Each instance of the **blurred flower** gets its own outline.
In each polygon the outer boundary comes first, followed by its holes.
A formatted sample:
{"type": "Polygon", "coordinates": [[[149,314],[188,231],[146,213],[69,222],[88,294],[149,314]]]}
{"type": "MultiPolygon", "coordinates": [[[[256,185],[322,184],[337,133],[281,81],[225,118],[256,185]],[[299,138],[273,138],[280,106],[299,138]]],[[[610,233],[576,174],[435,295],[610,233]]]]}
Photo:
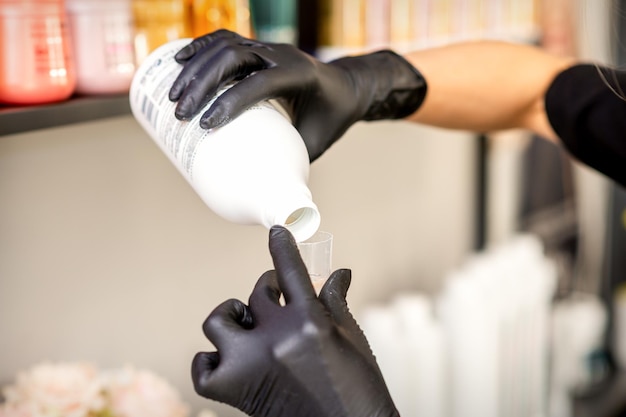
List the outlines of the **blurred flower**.
{"type": "Polygon", "coordinates": [[[131,367],[126,367],[116,371],[111,371],[103,376],[105,382],[105,393],[110,414],[116,417],[187,417],[188,409],[182,402],[177,391],[165,380],[150,372],[142,370],[137,370],[131,367]]]}
{"type": "Polygon", "coordinates": [[[86,363],[43,363],[18,374],[14,383],[3,388],[0,399],[0,417],[188,417],[188,408],[181,400],[179,394],[168,382],[151,372],[144,370],[137,370],[129,366],[121,369],[98,372],[94,366],[86,363]],[[1,402],[2,395],[5,403],[1,402]]]}
{"type": "Polygon", "coordinates": [[[35,412],[34,407],[28,404],[9,404],[1,405],[0,403],[0,417],[33,417],[37,415],[36,410],[35,412]]]}
{"type": "Polygon", "coordinates": [[[65,363],[45,363],[33,367],[28,371],[19,373],[14,384],[3,389],[6,404],[0,408],[0,416],[12,417],[16,416],[37,417],[88,417],[92,413],[102,408],[103,404],[103,399],[96,369],[91,365],[84,363],[69,364],[65,363]]]}

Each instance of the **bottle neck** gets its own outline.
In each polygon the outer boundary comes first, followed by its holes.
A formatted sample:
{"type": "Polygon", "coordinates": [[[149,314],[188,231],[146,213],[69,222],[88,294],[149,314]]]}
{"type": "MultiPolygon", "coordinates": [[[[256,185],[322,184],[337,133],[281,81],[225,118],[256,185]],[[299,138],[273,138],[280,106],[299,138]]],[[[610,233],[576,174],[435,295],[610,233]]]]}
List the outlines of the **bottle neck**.
{"type": "Polygon", "coordinates": [[[287,228],[298,242],[303,241],[311,237],[319,228],[321,221],[321,217],[317,206],[313,203],[310,191],[305,185],[298,185],[291,188],[287,189],[279,195],[268,198],[268,204],[264,221],[264,226],[269,228],[275,225],[280,225],[287,228]]]}

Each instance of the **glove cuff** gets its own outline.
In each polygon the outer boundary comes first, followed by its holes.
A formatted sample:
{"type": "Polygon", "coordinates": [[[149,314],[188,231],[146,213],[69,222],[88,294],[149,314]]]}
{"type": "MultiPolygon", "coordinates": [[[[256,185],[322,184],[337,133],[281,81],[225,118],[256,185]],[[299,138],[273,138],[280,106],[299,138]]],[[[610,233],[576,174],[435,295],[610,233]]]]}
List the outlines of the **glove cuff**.
{"type": "Polygon", "coordinates": [[[339,66],[348,71],[360,96],[359,101],[362,105],[359,120],[371,121],[375,120],[404,118],[417,111],[425,99],[427,91],[427,82],[421,73],[403,57],[391,50],[382,50],[366,55],[344,58],[334,61],[330,64],[339,66]]]}

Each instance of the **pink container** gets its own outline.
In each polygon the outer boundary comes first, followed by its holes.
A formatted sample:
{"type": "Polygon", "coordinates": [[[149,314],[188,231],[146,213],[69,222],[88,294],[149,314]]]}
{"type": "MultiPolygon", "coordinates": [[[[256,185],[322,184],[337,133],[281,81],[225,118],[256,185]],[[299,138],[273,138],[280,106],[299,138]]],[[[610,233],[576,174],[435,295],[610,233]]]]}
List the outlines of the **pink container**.
{"type": "Polygon", "coordinates": [[[0,102],[12,104],[35,104],[65,100],[73,93],[76,84],[74,66],[70,42],[68,35],[63,0],[0,0],[0,102]]]}
{"type": "Polygon", "coordinates": [[[132,10],[130,0],[65,0],[70,24],[70,32],[73,43],[77,77],[77,84],[76,91],[85,94],[108,94],[128,92],[135,71],[134,30],[132,10]]]}

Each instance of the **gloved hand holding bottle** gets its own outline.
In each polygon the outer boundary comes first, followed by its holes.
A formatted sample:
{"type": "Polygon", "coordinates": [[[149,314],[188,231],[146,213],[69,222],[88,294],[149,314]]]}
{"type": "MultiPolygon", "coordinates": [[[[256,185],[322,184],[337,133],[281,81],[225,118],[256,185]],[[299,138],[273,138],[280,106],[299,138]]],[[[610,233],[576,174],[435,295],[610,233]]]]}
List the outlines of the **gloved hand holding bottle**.
{"type": "Polygon", "coordinates": [[[391,417],[399,415],[390,396],[382,375],[365,337],[348,309],[345,297],[350,284],[351,274],[347,268],[333,272],[317,298],[294,239],[287,229],[276,225],[271,229],[269,245],[275,269],[260,276],[247,305],[238,300],[231,299],[218,306],[208,317],[203,326],[207,338],[218,348],[216,352],[198,353],[193,361],[192,373],[195,390],[202,396],[229,404],[252,416],[279,417],[391,417]],[[286,302],[283,306],[279,300],[282,293],[286,302]]]}
{"type": "Polygon", "coordinates": [[[358,120],[398,119],[443,128],[486,133],[510,129],[524,129],[564,147],[579,160],[626,187],[626,172],[623,168],[626,155],[623,85],[626,81],[626,71],[549,53],[536,46],[492,40],[464,41],[405,52],[401,56],[389,50],[342,58],[324,63],[290,45],[265,43],[244,38],[234,33],[221,30],[196,39],[180,51],[176,58],[185,67],[169,91],[169,98],[177,102],[176,117],[186,120],[199,111],[221,86],[237,81],[237,85],[219,99],[204,114],[200,125],[205,128],[218,127],[237,117],[243,110],[264,99],[278,99],[292,116],[292,122],[304,140],[311,161],[317,159],[358,120]]]}
{"type": "Polygon", "coordinates": [[[420,73],[402,57],[389,50],[381,51],[357,57],[345,57],[326,64],[289,44],[271,44],[245,38],[228,30],[220,30],[196,39],[178,53],[175,58],[185,66],[170,90],[170,100],[178,101],[175,115],[180,119],[188,119],[201,110],[219,89],[235,81],[240,81],[215,101],[201,119],[201,126],[208,129],[218,127],[235,118],[247,108],[263,100],[278,98],[292,118],[294,125],[304,139],[311,162],[319,157],[358,120],[398,119],[410,115],[419,108],[426,94],[426,83],[420,73]]]}

